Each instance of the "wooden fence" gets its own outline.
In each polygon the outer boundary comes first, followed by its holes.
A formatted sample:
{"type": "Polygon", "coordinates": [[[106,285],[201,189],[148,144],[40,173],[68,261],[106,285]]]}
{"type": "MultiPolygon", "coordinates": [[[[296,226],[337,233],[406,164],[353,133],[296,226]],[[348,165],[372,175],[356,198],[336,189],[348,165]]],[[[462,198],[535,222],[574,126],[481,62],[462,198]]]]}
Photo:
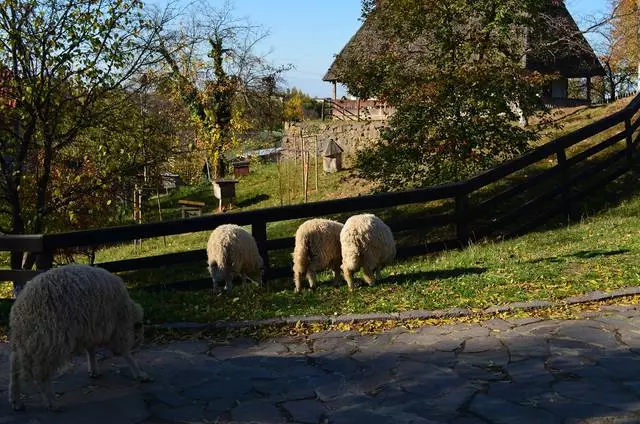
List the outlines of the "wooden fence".
{"type": "Polygon", "coordinates": [[[358,121],[362,120],[377,121],[385,121],[395,112],[395,108],[387,105],[383,102],[372,100],[336,100],[328,99],[326,116],[333,120],[350,121],[358,121]]]}
{"type": "MultiPolygon", "coordinates": [[[[454,227],[454,236],[398,246],[398,257],[408,257],[467,245],[473,239],[496,234],[507,237],[522,234],[559,215],[571,215],[574,203],[636,167],[635,158],[640,137],[638,133],[640,102],[639,95],[623,110],[528,152],[524,155],[465,181],[422,189],[240,212],[197,217],[170,221],[55,234],[0,236],[0,251],[31,252],[37,254],[36,270],[0,270],[0,281],[13,281],[20,284],[52,266],[55,252],[61,249],[130,242],[134,240],[212,230],[222,224],[250,225],[266,267],[266,279],[290,276],[290,265],[282,267],[270,266],[270,252],[294,247],[294,237],[272,239],[267,236],[267,224],[280,221],[358,212],[445,200],[454,206],[449,210],[434,209],[408,219],[400,219],[391,226],[394,233],[415,229],[454,227]],[[604,139],[596,143],[591,139],[596,136],[604,139]]],[[[113,272],[135,271],[201,261],[203,269],[207,251],[197,250],[97,264],[113,272]]],[[[187,281],[172,281],[153,288],[194,289],[210,287],[210,278],[187,281]]]]}

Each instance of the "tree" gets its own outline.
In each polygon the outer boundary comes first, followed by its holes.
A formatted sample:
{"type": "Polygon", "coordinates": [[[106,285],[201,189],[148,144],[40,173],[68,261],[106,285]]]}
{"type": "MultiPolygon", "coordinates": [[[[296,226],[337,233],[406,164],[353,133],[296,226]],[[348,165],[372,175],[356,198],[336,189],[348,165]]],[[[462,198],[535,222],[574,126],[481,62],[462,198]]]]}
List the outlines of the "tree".
{"type": "Polygon", "coordinates": [[[340,69],[346,70],[340,77],[351,93],[360,97],[378,97],[397,108],[381,141],[372,148],[359,152],[356,164],[362,176],[378,183],[384,189],[415,187],[460,179],[524,152],[536,135],[532,129],[516,126],[518,108],[527,113],[542,105],[538,93],[546,78],[526,70],[521,65],[524,35],[522,28],[533,28],[543,7],[538,0],[456,0],[444,2],[433,0],[384,0],[381,7],[373,7],[370,1],[363,2],[363,12],[372,31],[383,35],[376,44],[372,42],[366,55],[345,57],[340,69]]]}
{"type": "Polygon", "coordinates": [[[610,98],[614,100],[620,87],[628,86],[632,80],[636,78],[636,83],[640,88],[640,62],[638,37],[640,36],[640,19],[638,6],[640,2],[636,0],[611,0],[609,5],[611,13],[609,18],[600,28],[599,34],[602,39],[602,61],[606,71],[606,77],[610,92],[610,98]]]}
{"type": "MultiPolygon", "coordinates": [[[[142,12],[142,3],[138,0],[81,0],[68,2],[59,0],[0,0],[0,67],[2,74],[3,117],[0,122],[0,197],[2,206],[0,213],[7,217],[3,232],[15,234],[40,233],[46,229],[47,220],[60,206],[106,183],[98,180],[84,190],[74,191],[74,196],[53,203],[52,180],[54,171],[61,163],[63,150],[73,148],[88,129],[108,124],[119,104],[103,100],[114,92],[131,92],[130,79],[144,66],[154,59],[149,47],[158,30],[150,26],[142,12]]],[[[18,266],[18,255],[14,255],[12,266],[18,266]]]]}
{"type": "Polygon", "coordinates": [[[315,119],[319,118],[321,112],[322,104],[311,97],[307,94],[294,87],[289,90],[288,89],[285,95],[284,112],[284,120],[290,122],[300,122],[306,119],[315,119]]]}
{"type": "Polygon", "coordinates": [[[224,176],[225,168],[223,162],[224,153],[234,145],[237,133],[248,128],[250,124],[245,115],[256,117],[260,115],[250,111],[262,94],[266,94],[266,104],[271,108],[271,97],[280,74],[289,68],[288,66],[276,67],[270,65],[265,59],[253,53],[256,45],[266,37],[266,33],[246,22],[234,18],[228,4],[218,10],[198,4],[191,14],[192,23],[189,28],[165,33],[158,48],[169,68],[169,75],[182,100],[190,109],[192,119],[197,129],[197,147],[203,150],[207,161],[213,165],[215,179],[224,176]],[[209,53],[206,58],[200,53],[205,50],[209,53]]]}
{"type": "Polygon", "coordinates": [[[300,122],[304,120],[304,104],[306,99],[304,93],[294,87],[288,91],[285,98],[284,109],[284,120],[288,122],[300,122]]]}
{"type": "Polygon", "coordinates": [[[140,46],[142,34],[146,29],[138,1],[112,0],[67,2],[31,0],[0,2],[0,59],[11,76],[8,85],[15,103],[9,125],[3,125],[0,145],[4,154],[0,159],[0,168],[2,172],[2,195],[9,203],[13,215],[8,233],[41,232],[47,215],[50,211],[48,204],[51,173],[58,152],[77,141],[83,131],[103,121],[110,112],[100,99],[122,86],[147,60],[149,52],[140,46]],[[32,216],[23,215],[24,202],[20,195],[24,179],[35,175],[35,206],[32,216]]]}

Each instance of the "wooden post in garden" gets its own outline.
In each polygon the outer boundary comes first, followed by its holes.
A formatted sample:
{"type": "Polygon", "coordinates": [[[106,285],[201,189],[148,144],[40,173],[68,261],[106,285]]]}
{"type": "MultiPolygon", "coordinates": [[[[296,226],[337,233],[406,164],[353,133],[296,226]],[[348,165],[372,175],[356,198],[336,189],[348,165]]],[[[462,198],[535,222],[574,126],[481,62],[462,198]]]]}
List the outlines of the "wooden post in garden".
{"type": "Polygon", "coordinates": [[[280,156],[276,156],[276,163],[278,174],[278,183],[280,206],[283,206],[283,201],[282,180],[282,173],[281,171],[282,161],[280,156]]]}
{"type": "MultiPolygon", "coordinates": [[[[160,201],[159,196],[159,187],[156,187],[156,196],[158,209],[159,217],[160,222],[164,221],[163,220],[162,210],[160,201]]],[[[163,241],[164,247],[168,247],[167,246],[166,236],[163,236],[163,241]]]]}
{"type": "MultiPolygon", "coordinates": [[[[134,185],[133,200],[133,221],[139,224],[142,223],[142,191],[137,184],[134,185]]],[[[142,239],[137,239],[133,241],[135,246],[141,245],[142,239]]]]}
{"type": "Polygon", "coordinates": [[[288,204],[291,204],[292,198],[292,186],[290,178],[290,172],[291,160],[290,160],[286,162],[284,170],[286,184],[287,186],[286,191],[287,189],[288,199],[288,204]]]}
{"type": "Polygon", "coordinates": [[[300,129],[301,147],[300,151],[301,153],[302,176],[302,182],[301,189],[305,196],[306,195],[305,178],[305,144],[302,129],[300,129]]]}
{"type": "Polygon", "coordinates": [[[357,100],[357,121],[360,121],[360,97],[358,97],[357,100]]]}
{"type": "Polygon", "coordinates": [[[315,137],[314,158],[315,166],[315,189],[316,193],[319,190],[318,183],[318,137],[316,134],[315,137]]]}
{"type": "Polygon", "coordinates": [[[308,199],[308,183],[309,177],[308,179],[309,171],[309,157],[310,153],[308,152],[304,152],[305,159],[303,167],[304,185],[304,202],[307,203],[308,199]]]}

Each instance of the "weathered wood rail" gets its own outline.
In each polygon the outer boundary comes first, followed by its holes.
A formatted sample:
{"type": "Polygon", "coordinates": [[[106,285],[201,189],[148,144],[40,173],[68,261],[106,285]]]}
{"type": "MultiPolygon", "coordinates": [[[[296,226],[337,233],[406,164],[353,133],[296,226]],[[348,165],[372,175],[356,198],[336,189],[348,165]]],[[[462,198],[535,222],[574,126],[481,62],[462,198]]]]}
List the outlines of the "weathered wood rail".
{"type": "MultiPolygon", "coordinates": [[[[421,189],[248,211],[196,217],[178,220],[55,234],[29,235],[0,235],[0,251],[37,253],[36,270],[0,270],[0,281],[13,281],[20,284],[52,266],[55,252],[61,249],[129,242],[135,240],[211,230],[222,224],[250,225],[267,269],[266,278],[271,279],[291,275],[290,266],[276,267],[270,265],[270,252],[294,247],[294,238],[268,238],[266,224],[282,221],[375,210],[413,204],[424,204],[435,201],[449,201],[455,206],[447,211],[426,208],[422,216],[399,220],[391,225],[393,232],[455,226],[455,237],[426,240],[406,245],[399,245],[398,257],[407,257],[464,246],[474,239],[497,234],[506,237],[522,234],[559,215],[572,216],[574,203],[635,168],[640,124],[640,96],[636,96],[623,110],[539,147],[523,155],[465,181],[421,189]],[[582,147],[582,143],[606,131],[612,132],[601,141],[582,147]],[[534,173],[518,178],[512,177],[542,163],[534,173]],[[598,160],[591,160],[600,153],[598,160]]],[[[207,254],[204,249],[97,264],[113,273],[163,267],[200,261],[204,262],[207,254]]],[[[191,281],[171,281],[150,289],[194,289],[210,287],[210,280],[205,278],[191,281]]]]}

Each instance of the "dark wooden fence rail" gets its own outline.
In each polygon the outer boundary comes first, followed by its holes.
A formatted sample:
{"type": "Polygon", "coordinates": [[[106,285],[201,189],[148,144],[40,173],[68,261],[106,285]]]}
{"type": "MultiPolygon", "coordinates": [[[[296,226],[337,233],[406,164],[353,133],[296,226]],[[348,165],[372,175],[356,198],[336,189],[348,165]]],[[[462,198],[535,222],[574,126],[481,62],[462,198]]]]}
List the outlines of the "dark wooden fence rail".
{"type": "MultiPolygon", "coordinates": [[[[20,284],[52,266],[55,252],[60,249],[129,242],[133,240],[211,230],[222,224],[250,225],[267,267],[267,279],[290,275],[290,267],[273,268],[269,262],[269,251],[293,248],[293,237],[268,239],[267,224],[274,222],[374,210],[399,206],[446,200],[453,202],[456,207],[449,213],[425,212],[424,216],[402,220],[391,225],[394,232],[417,229],[438,228],[454,225],[456,237],[399,246],[398,257],[407,257],[467,245],[472,239],[494,234],[499,229],[502,236],[514,236],[530,230],[560,214],[572,215],[572,205],[596,189],[628,172],[636,167],[635,159],[640,135],[636,133],[640,126],[640,96],[636,96],[624,109],[596,122],[541,146],[523,155],[465,181],[422,189],[295,205],[153,223],[53,234],[16,236],[0,235],[0,251],[31,252],[37,254],[36,270],[0,270],[0,281],[13,281],[20,284]],[[555,161],[555,165],[523,178],[507,180],[519,172],[549,160],[555,161]],[[616,131],[602,142],[581,149],[579,144],[605,131],[616,131]],[[603,159],[591,160],[608,149],[615,150],[603,159]],[[504,231],[506,224],[511,224],[509,231],[504,231]],[[496,183],[505,183],[498,190],[496,183]]],[[[132,271],[202,261],[204,270],[205,249],[103,263],[98,265],[114,272],[132,271]]],[[[152,289],[166,288],[187,289],[207,287],[211,283],[207,278],[193,281],[179,282],[170,281],[152,289]]]]}

